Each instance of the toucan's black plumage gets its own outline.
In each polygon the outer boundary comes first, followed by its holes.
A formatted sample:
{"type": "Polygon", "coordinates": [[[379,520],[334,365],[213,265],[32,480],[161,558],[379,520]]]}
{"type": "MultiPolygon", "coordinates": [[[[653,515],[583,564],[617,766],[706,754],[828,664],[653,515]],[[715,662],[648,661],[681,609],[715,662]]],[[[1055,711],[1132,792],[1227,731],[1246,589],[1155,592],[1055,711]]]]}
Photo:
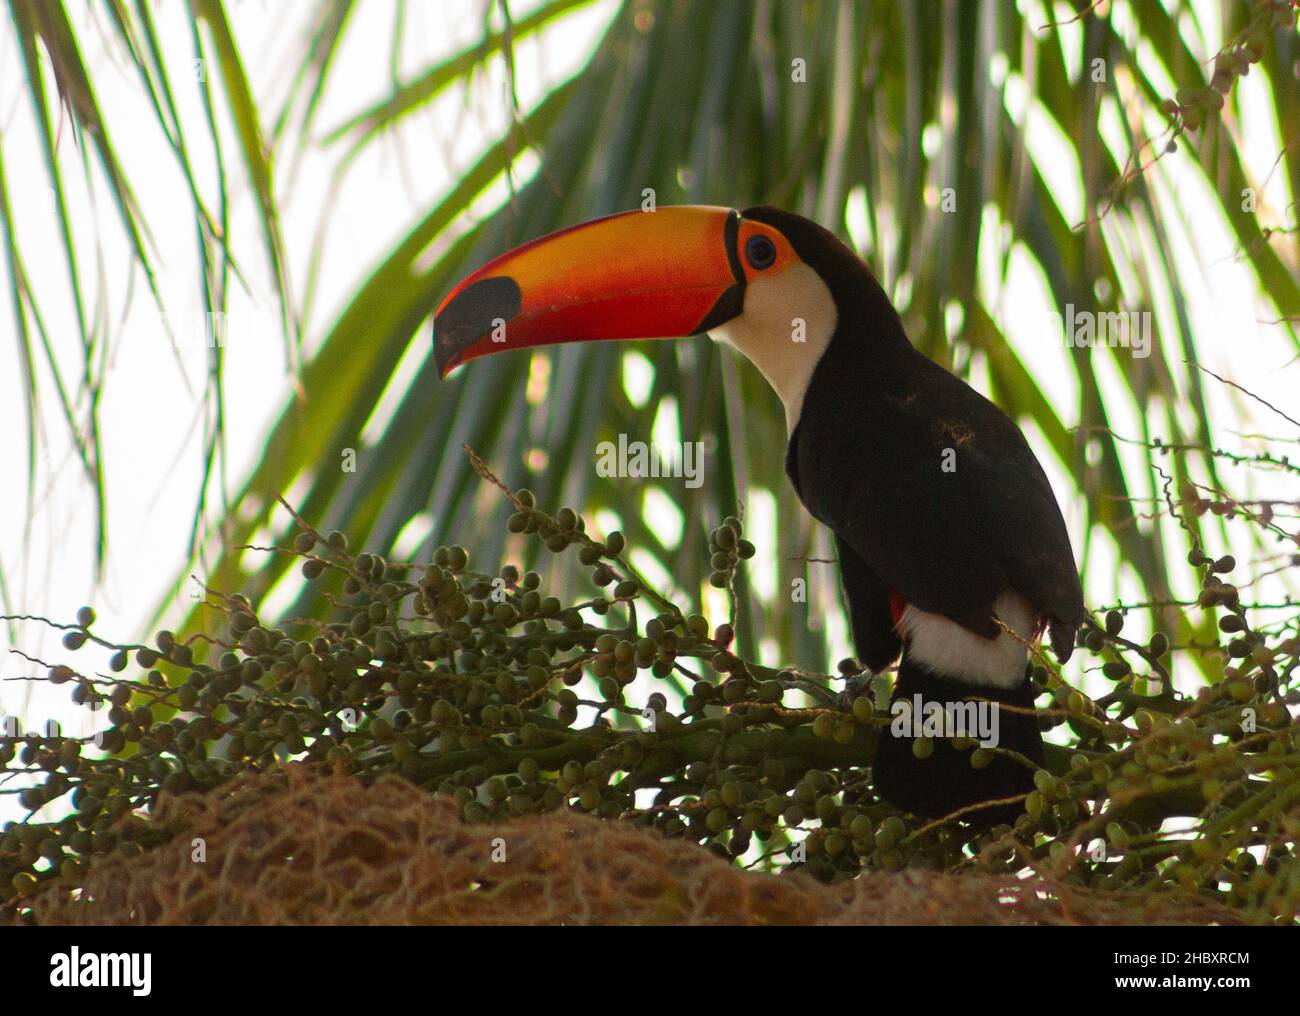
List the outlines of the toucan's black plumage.
{"type": "MultiPolygon", "coordinates": [[[[912,813],[932,817],[946,815],[962,809],[962,818],[983,826],[1012,821],[1025,810],[1021,801],[977,807],[981,802],[1012,799],[1034,789],[1033,771],[1017,760],[1002,756],[994,757],[984,769],[972,767],[972,748],[958,750],[948,738],[932,738],[932,754],[921,760],[914,755],[912,736],[895,736],[888,727],[881,730],[873,765],[874,784],[881,797],[912,813]]],[[[973,688],[958,678],[936,676],[904,652],[890,702],[911,702],[916,695],[925,703],[947,703],[972,699],[974,694],[997,704],[999,712],[998,747],[1013,750],[1040,769],[1046,762],[1034,704],[1034,685],[1027,679],[1010,688],[973,688]]]]}
{"type": "Polygon", "coordinates": [[[824,279],[838,308],[839,325],[814,372],[787,453],[786,470],[807,510],[834,531],[839,548],[851,552],[841,571],[853,601],[854,636],[867,666],[878,667],[898,653],[898,638],[885,633],[891,589],[922,610],[949,616],[973,632],[992,638],[1000,631],[992,619],[992,600],[1010,587],[1047,616],[1055,652],[1068,659],[1083,612],[1082,594],[1066,528],[1048,480],[1019,428],[1002,410],[913,347],[893,306],[863,262],[828,231],[805,219],[770,207],[747,209],[742,215],[780,228],[803,259],[824,279]],[[951,447],[956,461],[952,472],[941,470],[942,455],[951,447]]]}
{"type": "MultiPolygon", "coordinates": [[[[733,345],[756,364],[784,402],[790,435],[785,468],[804,506],[834,532],[856,653],[875,672],[902,655],[891,705],[996,703],[998,744],[1041,766],[1043,757],[1027,664],[1027,645],[1046,628],[1058,657],[1067,660],[1084,614],[1079,580],[1065,526],[1046,476],[1017,426],[999,408],[913,348],[889,299],[860,258],[830,232],[800,216],[765,206],[746,210],[686,206],[610,216],[533,241],[490,262],[452,290],[435,315],[435,351],[441,372],[497,350],[580,340],[684,336],[704,331],[733,345]]],[[[927,817],[1024,793],[1033,786],[1031,769],[1004,755],[980,770],[944,737],[917,745],[915,733],[884,728],[879,739],[873,774],[883,798],[927,817]]],[[[968,816],[984,822],[1013,816],[1016,805],[984,807],[968,816]]]]}
{"type": "MultiPolygon", "coordinates": [[[[824,280],[836,305],[839,324],[812,376],[787,452],[786,471],[807,510],[834,531],[856,652],[873,671],[892,661],[901,648],[895,608],[898,600],[941,616],[990,641],[1002,632],[994,618],[994,601],[1007,590],[1020,594],[1047,625],[1057,656],[1067,660],[1084,611],[1080,585],[1066,528],[1048,480],[1017,425],[995,405],[913,347],[893,306],[863,262],[828,231],[801,217],[767,207],[746,210],[742,216],[780,228],[795,250],[824,280]],[[946,450],[951,448],[950,472],[940,467],[946,450]]],[[[884,733],[879,742],[875,775],[882,795],[919,814],[944,814],[956,807],[1032,789],[1032,773],[1004,757],[977,771],[946,742],[937,742],[930,758],[915,759],[910,739],[884,733]]],[[[934,674],[905,652],[893,698],[946,701],[975,695],[1030,710],[1034,701],[1027,678],[1010,688],[980,687],[934,674]]],[[[1000,718],[1002,743],[1042,765],[1043,753],[1036,718],[1004,709],[1000,718]]],[[[1006,818],[1014,808],[989,813],[1006,818]]]]}

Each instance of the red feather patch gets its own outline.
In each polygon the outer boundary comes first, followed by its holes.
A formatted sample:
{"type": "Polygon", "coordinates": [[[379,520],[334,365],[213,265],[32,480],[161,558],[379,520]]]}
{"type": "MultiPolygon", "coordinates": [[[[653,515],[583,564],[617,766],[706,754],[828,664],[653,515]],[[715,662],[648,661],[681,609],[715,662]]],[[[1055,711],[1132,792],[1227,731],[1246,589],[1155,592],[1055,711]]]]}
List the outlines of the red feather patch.
{"type": "Polygon", "coordinates": [[[893,621],[895,626],[899,623],[906,606],[906,602],[900,593],[895,590],[890,590],[890,607],[893,621]]]}

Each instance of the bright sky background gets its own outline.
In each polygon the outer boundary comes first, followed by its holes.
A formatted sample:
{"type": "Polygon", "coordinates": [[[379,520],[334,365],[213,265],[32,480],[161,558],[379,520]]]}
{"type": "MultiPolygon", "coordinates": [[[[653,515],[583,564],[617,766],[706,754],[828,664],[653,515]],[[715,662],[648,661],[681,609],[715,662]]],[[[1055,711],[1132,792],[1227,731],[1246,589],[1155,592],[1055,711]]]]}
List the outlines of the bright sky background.
{"type": "MultiPolygon", "coordinates": [[[[15,610],[71,623],[81,603],[95,606],[98,631],[122,641],[137,637],[183,563],[201,477],[202,393],[206,367],[192,210],[182,176],[129,67],[100,20],[102,8],[69,6],[77,15],[84,57],[122,161],[148,215],[166,311],[181,337],[173,349],[140,274],[132,270],[116,214],[97,174],[87,188],[74,135],[64,123],[59,145],[73,222],[98,222],[98,237],[82,236],[84,278],[112,346],[101,411],[108,527],[107,575],[102,586],[94,584],[94,508],[91,489],[66,437],[47,370],[36,524],[25,532],[27,449],[14,319],[7,296],[0,304],[0,478],[0,537],[0,555],[15,610]]],[[[333,175],[347,140],[322,154],[312,149],[297,166],[276,163],[291,284],[301,299],[312,252],[323,251],[315,300],[304,328],[308,355],[347,296],[416,219],[435,203],[509,117],[501,61],[495,58],[469,93],[457,89],[362,154],[340,182],[333,175]],[[321,206],[331,209],[327,234],[316,235],[321,206]]],[[[236,168],[232,243],[254,292],[233,297],[226,348],[228,488],[236,491],[262,451],[261,443],[292,387],[266,272],[253,196],[236,168]]],[[[9,18],[0,18],[0,126],[18,233],[69,383],[76,384],[81,345],[66,288],[65,256],[9,18]]],[[[353,19],[318,114],[317,131],[322,135],[391,91],[389,60],[396,4],[380,0],[353,19]]],[[[239,3],[226,6],[254,92],[267,110],[278,110],[299,60],[312,4],[239,3]]],[[[584,63],[617,5],[606,0],[581,9],[521,45],[516,54],[517,87],[525,107],[584,63]]],[[[408,4],[399,71],[403,80],[482,37],[482,4],[470,0],[408,4]]],[[[28,730],[53,717],[71,734],[93,731],[88,712],[71,704],[67,688],[11,680],[44,672],[9,652],[9,631],[0,630],[0,715],[17,715],[28,730]]],[[[74,654],[61,647],[61,633],[28,621],[16,626],[17,646],[40,659],[106,671],[107,654],[90,646],[74,654]]],[[[182,3],[153,7],[166,52],[191,52],[182,3]]],[[[198,89],[177,92],[183,117],[201,118],[198,89]]],[[[196,591],[183,586],[172,618],[182,615],[196,591]]],[[[222,122],[227,160],[238,161],[228,121],[222,122]]],[[[203,150],[193,157],[202,182],[207,164],[203,150]]],[[[512,4],[516,18],[526,15],[536,3],[512,4]]],[[[7,798],[0,800],[0,819],[9,813],[7,798]]]]}
{"type": "MultiPolygon", "coordinates": [[[[37,520],[26,530],[24,406],[11,304],[0,299],[0,489],[0,557],[15,609],[69,622],[83,602],[95,606],[101,631],[123,640],[135,636],[176,576],[188,537],[200,479],[201,407],[206,352],[193,324],[200,306],[190,203],[182,179],[131,70],[101,23],[103,8],[69,6],[77,15],[83,53],[129,176],[147,211],[168,314],[183,334],[180,348],[173,349],[126,248],[97,169],[87,187],[73,133],[64,122],[59,143],[74,223],[98,222],[99,255],[83,233],[83,267],[101,334],[110,336],[112,360],[101,409],[109,532],[106,580],[94,585],[94,507],[44,374],[37,520]]],[[[301,300],[312,252],[322,253],[316,292],[304,326],[308,353],[361,278],[508,120],[501,62],[495,58],[469,94],[456,89],[363,154],[340,181],[333,176],[343,145],[276,165],[291,284],[301,300]],[[321,207],[330,208],[327,232],[316,234],[321,207]]],[[[1260,323],[1277,315],[1261,296],[1188,153],[1182,151],[1164,160],[1156,192],[1171,227],[1168,252],[1204,282],[1187,293],[1204,364],[1283,408],[1296,406],[1297,367],[1284,328],[1260,323]]],[[[79,360],[79,343],[66,287],[64,255],[9,20],[0,26],[0,133],[22,248],[65,371],[79,360]]],[[[232,317],[244,324],[227,340],[227,484],[238,490],[291,386],[270,293],[256,289],[232,302],[232,317]]],[[[1063,345],[1041,341],[1052,311],[1044,280],[1028,256],[1013,249],[1009,277],[981,279],[981,297],[992,308],[1032,374],[1046,381],[1071,424],[1075,395],[1063,345]]],[[[389,92],[394,2],[367,2],[353,19],[316,121],[321,135],[389,92]]],[[[307,4],[243,2],[227,6],[256,93],[265,110],[278,111],[304,39],[307,4]]],[[[517,49],[518,92],[524,106],[582,65],[617,4],[602,0],[578,11],[517,49]]],[[[482,4],[471,0],[408,4],[398,76],[407,77],[480,37],[482,4]]],[[[1006,109],[1026,129],[1030,151],[1052,163],[1052,192],[1071,222],[1083,217],[1079,169],[1058,129],[1027,99],[1024,83],[995,62],[989,74],[1006,82],[1006,109]]],[[[7,651],[9,632],[0,631],[0,713],[17,713],[29,728],[55,716],[70,733],[89,730],[87,713],[70,705],[67,689],[11,680],[44,672],[7,651]]],[[[1238,125],[1247,161],[1279,223],[1288,200],[1281,173],[1268,174],[1281,148],[1258,73],[1241,80],[1248,110],[1238,125]]],[[[1207,378],[1212,415],[1234,431],[1296,437],[1292,427],[1255,403],[1207,378]]],[[[1111,540],[1096,535],[1087,546],[1090,604],[1134,596],[1136,584],[1118,568],[1111,540]]],[[[250,279],[266,275],[252,197],[236,171],[234,247],[250,279]]],[[[22,622],[15,628],[20,648],[47,661],[94,667],[92,650],[70,655],[43,624],[22,622]]],[[[190,50],[181,3],[152,5],[163,38],[180,54],[190,50]]],[[[749,536],[770,546],[775,502],[756,491],[749,536]]],[[[849,227],[868,259],[874,253],[858,194],[850,207],[849,227]]],[[[1108,358],[1098,357],[1109,405],[1124,408],[1120,379],[1108,358]]],[[[1059,492],[1072,484],[1035,432],[1029,436],[1059,492]]],[[[1106,142],[1124,156],[1114,108],[1107,110],[1106,142]]],[[[196,88],[177,94],[186,116],[202,116],[196,88]]],[[[1113,424],[1121,434],[1139,435],[1138,421],[1119,412],[1113,424]]],[[[1067,55],[1078,52],[1078,26],[1059,30],[1067,55]]],[[[653,512],[659,526],[681,525],[673,505],[653,512]]],[[[1080,513],[1066,510],[1076,549],[1082,555],[1080,513]]],[[[991,217],[984,235],[996,245],[1002,225],[991,217]]],[[[971,379],[986,392],[984,367],[977,359],[971,379]]],[[[183,613],[195,588],[186,586],[173,614],[183,613]]],[[[629,386],[639,385],[636,353],[630,355],[629,386]]],[[[1259,558],[1259,550],[1233,547],[1242,562],[1259,558]]],[[[499,189],[484,198],[484,211],[501,199],[499,189]]],[[[512,4],[517,19],[535,5],[512,4]]],[[[1153,237],[1126,238],[1150,249],[1153,237]]],[[[1225,466],[1229,484],[1243,474],[1225,466]]],[[[1213,2],[1194,4],[1212,17],[1213,2]]]]}

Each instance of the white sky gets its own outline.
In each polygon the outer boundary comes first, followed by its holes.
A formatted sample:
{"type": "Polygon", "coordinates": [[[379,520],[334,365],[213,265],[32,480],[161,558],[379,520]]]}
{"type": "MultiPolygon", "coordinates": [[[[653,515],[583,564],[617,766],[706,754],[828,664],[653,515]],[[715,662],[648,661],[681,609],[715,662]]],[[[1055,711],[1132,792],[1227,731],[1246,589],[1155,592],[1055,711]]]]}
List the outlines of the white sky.
{"type": "MultiPolygon", "coordinates": [[[[201,476],[202,394],[207,363],[191,206],[180,172],[128,65],[95,10],[80,9],[79,39],[120,159],[147,213],[161,292],[180,347],[172,348],[140,273],[132,268],[116,215],[97,171],[88,189],[73,132],[64,123],[58,139],[71,220],[99,226],[79,237],[84,285],[111,350],[101,409],[108,529],[107,577],[100,587],[94,581],[94,506],[91,489],[66,437],[48,370],[42,369],[42,459],[36,494],[38,514],[29,536],[25,531],[27,448],[18,345],[6,281],[0,312],[0,389],[0,538],[0,556],[17,610],[70,623],[81,603],[92,603],[98,615],[97,630],[120,641],[135,638],[177,575],[184,558],[201,476]]],[[[308,355],[361,279],[476,157],[484,140],[509,121],[499,58],[469,93],[456,90],[360,155],[339,185],[333,174],[347,143],[308,151],[287,187],[288,165],[275,166],[291,285],[300,301],[313,251],[322,252],[316,298],[304,330],[308,355]],[[317,236],[320,208],[330,208],[328,234],[317,236]]],[[[244,184],[241,163],[232,176],[232,247],[255,291],[233,293],[226,347],[228,489],[234,493],[262,453],[262,441],[292,388],[258,229],[254,194],[244,184]]],[[[18,235],[69,388],[79,381],[80,341],[70,299],[63,246],[8,16],[0,20],[0,131],[18,235]]],[[[315,122],[321,136],[387,94],[395,3],[372,0],[353,18],[315,122]]],[[[278,111],[300,57],[310,6],[260,2],[227,5],[252,86],[264,109],[278,111]]],[[[516,53],[517,90],[525,107],[581,66],[616,6],[607,0],[569,14],[516,53]]],[[[481,4],[472,0],[441,0],[436,4],[408,4],[399,75],[406,79],[481,37],[481,4]]],[[[8,680],[0,684],[0,714],[17,715],[28,730],[54,717],[71,733],[87,731],[88,713],[70,704],[68,689],[8,680]]],[[[18,623],[16,645],[40,659],[103,670],[107,655],[91,647],[70,654],[42,623],[18,623]]],[[[176,90],[209,208],[216,209],[198,89],[176,90]]],[[[183,69],[191,52],[182,3],[151,6],[167,51],[183,69]]],[[[8,651],[9,633],[0,627],[0,678],[13,679],[43,672],[8,651]]],[[[239,163],[228,120],[221,122],[227,162],[239,163]]],[[[193,585],[182,588],[173,616],[183,615],[194,593],[193,585]]],[[[517,19],[537,4],[512,5],[517,19]]],[[[214,82],[221,114],[226,101],[214,82]]]]}

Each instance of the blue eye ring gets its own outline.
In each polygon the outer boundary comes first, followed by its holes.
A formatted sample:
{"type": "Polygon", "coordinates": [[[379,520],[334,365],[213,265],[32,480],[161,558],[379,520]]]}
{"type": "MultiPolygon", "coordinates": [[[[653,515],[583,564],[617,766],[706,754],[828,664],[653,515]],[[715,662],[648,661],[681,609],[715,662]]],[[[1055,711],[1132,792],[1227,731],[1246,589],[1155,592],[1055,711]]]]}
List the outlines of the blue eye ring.
{"type": "Polygon", "coordinates": [[[775,244],[766,236],[760,234],[749,237],[744,248],[746,259],[751,268],[762,270],[768,268],[775,262],[777,255],[775,244]]]}

